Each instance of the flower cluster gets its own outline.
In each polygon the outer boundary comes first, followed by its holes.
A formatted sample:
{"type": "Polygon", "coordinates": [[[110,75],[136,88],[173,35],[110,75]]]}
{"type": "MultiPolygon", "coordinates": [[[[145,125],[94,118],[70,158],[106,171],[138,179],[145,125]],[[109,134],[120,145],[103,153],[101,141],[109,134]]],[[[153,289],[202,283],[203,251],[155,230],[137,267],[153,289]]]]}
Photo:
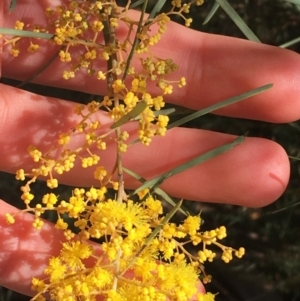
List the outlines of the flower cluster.
{"type": "MultiPolygon", "coordinates": [[[[107,300],[139,300],[141,295],[147,300],[174,300],[181,301],[188,300],[196,294],[198,300],[209,300],[196,291],[199,274],[204,283],[211,282],[211,276],[205,274],[202,264],[206,261],[212,261],[217,254],[206,246],[217,245],[223,250],[222,259],[226,262],[232,259],[232,253],[239,257],[243,256],[244,248],[237,250],[221,245],[219,241],[227,236],[225,226],[209,231],[201,231],[201,216],[187,216],[180,225],[169,222],[162,224],[163,218],[163,209],[161,201],[155,199],[150,195],[148,190],[144,192],[142,202],[134,202],[130,199],[121,203],[113,199],[106,198],[106,188],[91,188],[87,190],[76,188],[68,201],[62,200],[58,202],[58,198],[53,193],[43,196],[42,203],[31,209],[37,217],[34,223],[34,227],[41,228],[39,215],[46,210],[57,210],[58,217],[55,227],[64,231],[66,239],[70,241],[63,244],[60,256],[51,258],[45,272],[46,276],[44,280],[34,278],[32,282],[32,288],[38,292],[34,300],[45,300],[43,294],[48,292],[54,300],[96,300],[96,296],[101,295],[107,300]],[[75,219],[74,225],[78,228],[79,232],[75,240],[67,223],[61,218],[63,214],[75,219]],[[88,242],[90,238],[103,239],[100,256],[88,242]],[[190,243],[195,246],[202,245],[202,249],[195,255],[191,254],[185,247],[190,243]],[[149,235],[159,227],[158,234],[149,241],[149,235]],[[88,258],[94,262],[93,267],[86,263],[88,258]]],[[[7,215],[7,221],[11,223],[12,216],[7,215]]]]}
{"type": "MultiPolygon", "coordinates": [[[[59,134],[53,149],[43,152],[35,146],[28,146],[28,153],[37,166],[27,173],[24,169],[17,170],[16,179],[23,181],[31,177],[21,189],[21,197],[26,207],[25,211],[35,213],[33,226],[38,229],[43,228],[42,214],[49,210],[57,212],[56,228],[62,230],[66,239],[58,256],[51,258],[45,272],[45,279],[32,279],[32,287],[37,293],[33,300],[43,301],[48,293],[54,301],[96,300],[99,295],[106,301],[144,300],[149,301],[186,301],[192,298],[199,301],[213,301],[215,296],[211,293],[203,294],[196,291],[199,276],[204,283],[211,282],[211,276],[205,273],[202,263],[213,261],[217,254],[212,245],[222,250],[221,259],[227,263],[235,256],[241,258],[245,251],[242,247],[237,250],[223,245],[219,241],[227,236],[225,226],[209,231],[201,230],[201,216],[188,215],[181,224],[174,223],[164,217],[162,202],[154,197],[148,189],[138,192],[139,202],[127,196],[124,189],[122,158],[121,153],[130,150],[129,134],[122,126],[128,122],[138,122],[137,135],[141,143],[148,146],[154,137],[166,135],[169,118],[160,112],[165,105],[164,95],[173,94],[174,82],[179,88],[186,85],[185,77],[181,77],[178,81],[168,81],[168,75],[176,70],[177,66],[172,59],[162,59],[151,53],[151,47],[160,41],[172,14],[179,15],[185,19],[186,26],[190,25],[191,19],[184,16],[192,4],[201,5],[203,0],[193,0],[187,3],[180,0],[173,0],[171,12],[159,14],[151,19],[134,20],[130,17],[129,4],[124,8],[118,7],[114,0],[100,1],[81,0],[77,1],[66,1],[67,5],[48,8],[46,14],[49,23],[47,29],[37,25],[32,25],[34,31],[53,33],[52,43],[60,47],[58,58],[66,67],[61,76],[66,80],[71,80],[80,72],[86,72],[100,81],[107,80],[107,92],[100,101],[91,101],[87,106],[77,105],[73,111],[82,120],[68,132],[59,134]],[[68,199],[62,200],[53,192],[45,194],[40,202],[33,207],[31,185],[40,177],[46,178],[47,185],[51,190],[58,187],[58,176],[70,171],[79,162],[82,168],[89,168],[100,185],[89,189],[75,188],[68,199]],[[107,140],[116,142],[117,159],[114,170],[108,170],[101,164],[101,154],[106,150],[107,140]],[[95,113],[104,108],[113,123],[109,129],[104,127],[95,113]],[[73,150],[69,145],[75,134],[84,137],[82,145],[73,150]],[[89,239],[101,239],[100,250],[89,243],[89,239]],[[190,243],[200,250],[195,254],[191,254],[187,247],[190,243]],[[116,197],[111,199],[108,195],[108,186],[116,190],[116,197]],[[117,33],[120,28],[127,28],[126,36],[117,33]],[[72,226],[78,230],[75,234],[66,219],[74,221],[72,226]],[[156,93],[149,93],[149,86],[156,86],[156,93]],[[114,181],[113,173],[118,173],[118,181],[114,181]]],[[[10,53],[16,57],[19,53],[18,43],[21,37],[4,38],[5,45],[11,45],[10,53]]],[[[40,45],[31,38],[28,52],[38,51],[40,45]]],[[[15,223],[15,216],[6,213],[6,219],[9,224],[15,223]]],[[[15,29],[23,30],[25,24],[17,19],[15,29]]]]}

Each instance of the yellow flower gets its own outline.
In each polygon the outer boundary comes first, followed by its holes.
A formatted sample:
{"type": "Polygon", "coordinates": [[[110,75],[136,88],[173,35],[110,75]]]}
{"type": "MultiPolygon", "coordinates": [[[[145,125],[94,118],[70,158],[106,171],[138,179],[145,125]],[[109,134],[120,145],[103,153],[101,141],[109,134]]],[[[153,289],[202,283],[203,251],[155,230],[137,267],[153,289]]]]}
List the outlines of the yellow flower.
{"type": "MultiPolygon", "coordinates": [[[[137,193],[139,198],[139,200],[141,200],[149,193],[149,189],[147,188],[145,189],[144,189],[137,193]]],[[[146,205],[145,202],[144,204],[146,205]]]]}
{"type": "Polygon", "coordinates": [[[227,236],[226,229],[224,226],[220,226],[222,227],[216,229],[216,235],[219,240],[220,240],[226,237],[227,236]]]}
{"type": "MultiPolygon", "coordinates": [[[[66,209],[70,217],[76,218],[80,215],[79,214],[85,211],[86,206],[84,198],[79,196],[73,196],[69,198],[69,203],[65,203],[66,209]]],[[[63,203],[64,202],[60,203],[63,204],[63,203]]]]}
{"type": "Polygon", "coordinates": [[[185,77],[181,77],[179,82],[178,85],[180,88],[186,85],[186,81],[185,77]]]}
{"type": "Polygon", "coordinates": [[[21,198],[24,202],[24,203],[28,205],[33,199],[34,197],[34,195],[29,192],[25,191],[22,195],[21,198]]]}
{"type": "Polygon", "coordinates": [[[25,173],[24,169],[19,169],[16,173],[16,179],[19,180],[24,181],[25,179],[25,173]]]}
{"type": "Polygon", "coordinates": [[[106,75],[101,71],[98,71],[97,75],[97,79],[101,80],[105,80],[106,79],[106,75]]]}
{"type": "Polygon", "coordinates": [[[37,148],[33,146],[29,146],[27,149],[34,162],[39,162],[42,157],[42,152],[37,149],[37,148]]]}
{"type": "Polygon", "coordinates": [[[112,85],[113,89],[114,89],[114,93],[117,93],[124,89],[125,89],[126,86],[125,85],[122,81],[121,79],[117,79],[117,81],[116,79],[112,85]]]}
{"type": "Polygon", "coordinates": [[[56,179],[48,179],[47,182],[47,186],[52,189],[55,188],[59,187],[58,186],[58,180],[56,179]]]}
{"type": "Polygon", "coordinates": [[[18,57],[18,56],[20,52],[20,50],[18,48],[14,47],[12,47],[10,51],[10,54],[14,57],[18,57]]]}
{"type": "Polygon", "coordinates": [[[176,232],[177,228],[176,224],[172,223],[167,223],[169,224],[165,224],[162,229],[162,233],[161,235],[166,238],[172,238],[173,236],[176,232]]]}
{"type": "Polygon", "coordinates": [[[93,253],[93,248],[89,245],[85,243],[78,241],[74,242],[67,242],[62,244],[63,246],[62,251],[61,249],[60,257],[70,265],[69,261],[71,260],[76,261],[80,259],[86,259],[90,257],[93,253]]]}
{"type": "Polygon", "coordinates": [[[151,196],[146,199],[146,200],[143,204],[147,207],[146,212],[151,216],[156,216],[163,213],[163,209],[161,201],[157,200],[156,200],[151,196]]]}
{"type": "Polygon", "coordinates": [[[71,138],[69,134],[63,133],[62,132],[59,136],[58,143],[60,145],[65,145],[69,143],[70,142],[70,138],[71,138]]]}
{"type": "Polygon", "coordinates": [[[42,219],[36,218],[33,223],[33,227],[39,230],[43,227],[44,223],[44,221],[40,220],[42,219]]]}
{"type": "Polygon", "coordinates": [[[201,219],[200,216],[188,216],[184,221],[182,228],[190,235],[195,235],[196,233],[200,228],[201,223],[201,219]]]}
{"type": "Polygon", "coordinates": [[[15,219],[14,218],[11,214],[7,213],[5,215],[6,222],[9,224],[14,224],[15,223],[15,219]]]}
{"type": "Polygon", "coordinates": [[[46,287],[45,282],[36,278],[33,278],[32,281],[32,285],[31,289],[38,292],[42,292],[45,288],[46,287]]]}
{"type": "Polygon", "coordinates": [[[59,53],[60,60],[63,62],[70,62],[72,60],[71,55],[69,52],[64,52],[66,51],[61,50],[59,53]]]}
{"type": "Polygon", "coordinates": [[[15,24],[14,28],[19,30],[23,30],[24,26],[24,23],[18,20],[15,22],[15,24]]]}
{"type": "Polygon", "coordinates": [[[101,55],[105,60],[109,60],[110,57],[108,52],[104,51],[103,51],[101,55]]]}
{"type": "Polygon", "coordinates": [[[110,25],[115,28],[118,27],[118,19],[116,18],[110,18],[110,25]]]}
{"type": "Polygon", "coordinates": [[[197,301],[214,301],[215,299],[215,295],[214,295],[210,293],[198,293],[197,296],[197,301]]]}
{"type": "Polygon", "coordinates": [[[35,52],[39,49],[39,45],[37,44],[30,43],[29,47],[27,48],[28,52],[35,52]]]}
{"type": "Polygon", "coordinates": [[[181,293],[186,297],[182,300],[189,300],[196,292],[197,288],[198,276],[194,268],[190,265],[183,262],[177,263],[171,263],[164,267],[164,271],[165,275],[164,279],[161,280],[159,276],[157,280],[157,285],[163,290],[168,291],[172,295],[177,295],[181,293]]]}
{"type": "Polygon", "coordinates": [[[153,98],[153,104],[155,108],[155,110],[160,110],[163,106],[164,108],[165,104],[164,100],[162,96],[158,96],[158,97],[153,98]]]}
{"type": "Polygon", "coordinates": [[[68,224],[65,222],[64,221],[62,218],[59,218],[56,223],[55,226],[56,229],[60,229],[65,230],[68,228],[68,224]]]}
{"type": "Polygon", "coordinates": [[[239,250],[235,251],[235,256],[239,258],[242,258],[245,253],[245,249],[242,247],[240,247],[239,250]]]}
{"type": "Polygon", "coordinates": [[[70,71],[64,70],[63,73],[63,78],[67,80],[75,77],[75,73],[74,71],[70,71]]]}
{"type": "Polygon", "coordinates": [[[124,98],[124,102],[127,106],[130,110],[131,109],[136,106],[136,105],[138,101],[138,97],[134,95],[134,93],[130,91],[130,92],[127,93],[124,98]]]}
{"type": "Polygon", "coordinates": [[[101,181],[107,174],[107,170],[102,166],[98,166],[95,172],[94,173],[94,178],[101,181]]]}
{"type": "Polygon", "coordinates": [[[64,265],[60,259],[61,258],[53,257],[49,260],[49,264],[48,266],[45,270],[45,274],[48,275],[49,275],[49,279],[51,283],[54,283],[59,282],[65,278],[67,270],[66,266],[64,265]]]}
{"type": "Polygon", "coordinates": [[[185,20],[185,26],[188,27],[189,27],[193,20],[192,18],[189,18],[185,20]]]}
{"type": "Polygon", "coordinates": [[[103,30],[104,29],[104,25],[101,21],[97,20],[95,20],[91,25],[92,30],[96,32],[99,32],[103,30]]]}
{"type": "Polygon", "coordinates": [[[42,199],[42,203],[46,205],[48,207],[46,208],[52,209],[57,202],[58,200],[56,196],[52,193],[48,194],[45,194],[42,199]]]}
{"type": "Polygon", "coordinates": [[[223,251],[221,258],[225,263],[229,263],[232,259],[233,258],[232,255],[232,251],[234,251],[230,248],[225,248],[223,251]]]}
{"type": "Polygon", "coordinates": [[[111,271],[104,269],[100,267],[96,266],[92,271],[86,278],[86,282],[87,282],[97,288],[105,288],[111,285],[113,279],[113,275],[111,271]]]}

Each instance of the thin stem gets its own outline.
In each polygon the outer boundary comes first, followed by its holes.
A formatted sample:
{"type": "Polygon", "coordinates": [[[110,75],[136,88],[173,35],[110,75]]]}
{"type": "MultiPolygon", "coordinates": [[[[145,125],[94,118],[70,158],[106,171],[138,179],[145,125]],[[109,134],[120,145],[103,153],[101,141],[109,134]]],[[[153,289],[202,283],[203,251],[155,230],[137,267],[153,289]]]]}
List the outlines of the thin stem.
{"type": "Polygon", "coordinates": [[[43,39],[51,39],[55,36],[53,34],[38,32],[22,30],[7,28],[0,27],[0,34],[8,35],[12,35],[20,37],[38,38],[43,39]]]}
{"type": "Polygon", "coordinates": [[[144,19],[145,12],[148,4],[148,0],[145,0],[143,6],[141,13],[141,15],[139,21],[137,30],[135,36],[132,48],[127,59],[125,68],[122,80],[124,81],[127,75],[128,70],[130,66],[130,64],[134,54],[134,52],[139,42],[138,34],[141,31],[144,19]]]}
{"type": "MultiPolygon", "coordinates": [[[[107,78],[107,87],[109,95],[114,95],[114,106],[117,107],[119,106],[119,97],[114,94],[112,86],[113,82],[117,79],[117,75],[113,71],[118,65],[117,53],[111,54],[107,63],[107,70],[113,70],[109,74],[107,78]]],[[[116,162],[118,177],[118,184],[117,202],[122,204],[124,197],[124,184],[123,175],[122,156],[117,143],[117,155],[116,162]]],[[[112,49],[116,49],[116,38],[115,31],[114,27],[110,25],[110,16],[106,21],[104,27],[104,35],[105,45],[107,45],[112,49]]],[[[118,284],[118,278],[117,276],[120,272],[120,261],[122,254],[122,250],[119,248],[115,262],[115,276],[113,282],[112,289],[116,291],[118,284]]],[[[121,131],[120,127],[115,129],[116,137],[120,137],[121,131]]],[[[121,230],[122,226],[121,224],[117,227],[121,230]]]]}
{"type": "Polygon", "coordinates": [[[51,65],[58,56],[59,52],[61,51],[63,47],[60,47],[46,63],[42,66],[31,76],[16,86],[18,88],[20,88],[31,82],[43,72],[51,65]]]}

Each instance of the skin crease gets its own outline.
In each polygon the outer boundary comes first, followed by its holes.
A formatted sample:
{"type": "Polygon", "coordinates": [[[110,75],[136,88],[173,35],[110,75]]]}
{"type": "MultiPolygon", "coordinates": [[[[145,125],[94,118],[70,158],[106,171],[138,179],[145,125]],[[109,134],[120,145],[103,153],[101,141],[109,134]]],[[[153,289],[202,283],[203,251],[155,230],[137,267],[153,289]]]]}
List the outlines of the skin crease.
{"type": "MultiPolygon", "coordinates": [[[[278,122],[289,122],[300,118],[299,86],[298,73],[300,65],[299,55],[290,51],[237,39],[204,34],[187,29],[171,23],[160,45],[155,47],[160,56],[166,58],[170,56],[170,45],[180,45],[172,55],[174,61],[180,65],[179,69],[173,76],[174,80],[183,75],[187,78],[187,86],[177,90],[167,98],[169,102],[195,109],[199,109],[265,84],[273,82],[274,88],[264,93],[218,111],[222,115],[278,122]]],[[[270,140],[248,137],[245,142],[226,153],[167,180],[162,186],[165,191],[180,198],[234,204],[254,207],[267,205],[277,199],[286,188],[289,178],[289,163],[287,155],[281,146],[270,140]]],[[[13,173],[20,167],[30,170],[33,165],[26,152],[28,145],[33,144],[46,152],[51,147],[60,131],[69,131],[77,120],[73,115],[74,103],[37,95],[0,84],[0,91],[0,170],[13,173]]],[[[13,212],[17,210],[3,201],[0,206],[0,284],[26,294],[30,294],[30,278],[39,274],[51,255],[57,254],[60,246],[56,243],[62,240],[61,235],[49,223],[42,234],[31,229],[30,217],[24,214],[20,216],[14,226],[7,226],[2,216],[7,212],[13,212]],[[23,250],[38,250],[33,259],[23,250]],[[20,223],[25,231],[18,231],[20,223]],[[38,248],[31,247],[34,240],[38,248]]],[[[216,147],[233,141],[235,136],[193,129],[178,128],[172,130],[163,138],[155,138],[151,146],[147,147],[135,145],[124,156],[124,165],[149,179],[216,147]]],[[[25,49],[18,58],[12,58],[5,47],[2,54],[1,68],[2,76],[18,79],[24,79],[31,75],[51,57],[58,48],[46,46],[36,54],[28,54],[25,49]]],[[[82,73],[72,80],[65,81],[60,78],[65,65],[57,60],[42,74],[35,81],[39,83],[94,93],[105,93],[105,84],[86,76],[82,73]]],[[[8,13],[9,0],[0,2],[0,27],[12,27],[16,19],[22,19],[35,23],[44,22],[42,11],[54,1],[19,1],[13,13],[8,13]]],[[[95,184],[89,172],[78,167],[59,180],[63,183],[84,186],[95,184]]],[[[110,142],[108,152],[101,154],[101,163],[110,169],[115,161],[115,150],[110,142]]],[[[104,129],[111,124],[106,115],[99,112],[97,118],[101,119],[104,129]]],[[[126,187],[135,188],[139,184],[125,177],[126,187]]],[[[71,145],[75,147],[82,141],[80,137],[76,137],[71,145]]],[[[133,123],[126,127],[129,132],[133,132],[137,125],[133,123]]]]}

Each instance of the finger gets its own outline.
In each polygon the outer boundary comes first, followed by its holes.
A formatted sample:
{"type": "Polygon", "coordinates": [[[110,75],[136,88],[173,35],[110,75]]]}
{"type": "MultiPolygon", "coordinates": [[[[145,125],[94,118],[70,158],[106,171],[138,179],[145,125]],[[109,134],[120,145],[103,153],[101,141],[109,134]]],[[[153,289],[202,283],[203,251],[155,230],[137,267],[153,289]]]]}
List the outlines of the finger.
{"type": "Polygon", "coordinates": [[[33,291],[31,291],[31,281],[33,276],[42,279],[45,277],[44,272],[50,257],[59,255],[62,241],[65,241],[62,231],[57,231],[52,224],[47,221],[41,230],[34,229],[32,225],[35,216],[28,214],[20,214],[17,218],[17,223],[8,226],[3,215],[6,213],[16,214],[19,210],[0,200],[0,209],[1,213],[0,224],[0,284],[5,287],[26,295],[33,295],[33,291]]]}
{"type": "MultiPolygon", "coordinates": [[[[221,202],[255,207],[265,205],[277,199],[286,188],[289,177],[289,164],[287,156],[282,147],[271,141],[258,138],[247,138],[244,143],[226,153],[193,168],[185,172],[172,177],[164,182],[162,187],[167,193],[180,198],[216,202],[221,202]]],[[[69,132],[79,120],[73,113],[74,103],[40,96],[21,90],[7,86],[1,84],[0,119],[1,144],[0,153],[0,169],[9,172],[14,172],[20,168],[30,169],[35,166],[26,151],[28,145],[35,145],[43,152],[48,151],[56,144],[58,133],[63,132],[69,132]]],[[[130,146],[128,150],[123,156],[124,166],[134,171],[148,180],[221,145],[232,142],[235,137],[230,135],[200,130],[180,128],[176,128],[169,131],[165,137],[155,137],[150,147],[137,144],[130,146]]],[[[100,184],[93,177],[93,170],[83,169],[78,163],[73,170],[59,178],[62,183],[70,184],[81,187],[100,184]]],[[[114,137],[107,139],[107,149],[98,153],[101,158],[100,164],[106,167],[108,171],[112,170],[116,159],[116,147],[114,137]]],[[[102,111],[92,118],[101,120],[103,133],[111,123],[109,119],[102,111]]],[[[75,149],[83,144],[85,138],[80,135],[75,135],[68,148],[75,149]]],[[[125,176],[125,187],[130,188],[135,188],[139,186],[138,182],[125,176]]],[[[125,127],[134,139],[137,130],[135,122],[125,127]]],[[[98,152],[94,148],[90,148],[92,152],[98,152]]]]}
{"type": "MultiPolygon", "coordinates": [[[[166,58],[172,57],[180,66],[177,72],[173,75],[173,79],[185,76],[188,82],[187,86],[181,89],[175,89],[174,94],[167,98],[170,102],[196,109],[200,109],[212,104],[263,85],[270,83],[274,83],[274,88],[269,91],[225,108],[218,110],[219,114],[230,116],[248,118],[273,122],[286,122],[295,120],[300,118],[300,104],[298,100],[299,86],[298,72],[300,63],[299,55],[290,51],[274,47],[251,42],[244,40],[207,34],[190,30],[173,23],[169,23],[167,32],[162,38],[161,42],[154,48],[157,55],[166,58]]],[[[80,73],[73,80],[63,81],[61,77],[62,71],[68,67],[57,60],[44,72],[38,77],[36,81],[43,84],[57,86],[89,92],[93,94],[105,93],[105,83],[97,80],[93,77],[80,73]]],[[[24,52],[17,58],[10,57],[5,49],[3,54],[2,75],[9,77],[21,79],[27,78],[37,71],[37,66],[42,66],[57,49],[47,46],[39,50],[39,54],[29,54],[24,52]]],[[[2,25],[12,27],[16,19],[21,18],[32,21],[32,15],[37,23],[45,24],[44,9],[51,4],[47,1],[19,1],[15,11],[11,14],[7,14],[8,0],[5,6],[2,25]]],[[[99,67],[106,68],[102,61],[99,67]]],[[[137,17],[136,13],[131,13],[137,17]]]]}

